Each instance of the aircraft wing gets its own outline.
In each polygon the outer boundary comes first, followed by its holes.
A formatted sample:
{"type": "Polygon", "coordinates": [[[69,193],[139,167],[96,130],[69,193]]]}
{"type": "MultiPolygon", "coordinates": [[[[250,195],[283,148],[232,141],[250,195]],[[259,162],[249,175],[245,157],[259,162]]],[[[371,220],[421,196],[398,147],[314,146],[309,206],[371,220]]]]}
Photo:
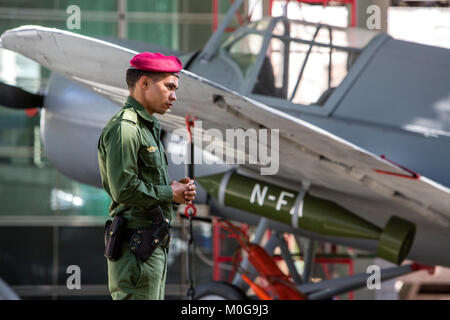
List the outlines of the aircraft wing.
{"type": "MultiPolygon", "coordinates": [[[[203,131],[216,128],[226,137],[226,129],[255,129],[266,128],[279,130],[279,146],[268,141],[279,155],[279,170],[276,176],[266,178],[299,188],[301,180],[311,182],[311,194],[333,201],[382,228],[393,214],[417,224],[416,238],[409,257],[426,263],[450,266],[450,257],[448,253],[450,246],[450,190],[446,187],[409,171],[313,125],[271,107],[245,97],[188,71],[182,70],[177,102],[169,114],[158,116],[164,128],[171,131],[185,128],[185,118],[188,114],[201,120],[203,131]]],[[[105,42],[65,31],[34,26],[26,26],[4,32],[1,39],[3,47],[20,53],[40,63],[50,69],[77,81],[121,105],[128,94],[124,76],[130,60],[136,52],[105,42]]],[[[244,165],[253,170],[259,170],[263,164],[244,165]]]]}

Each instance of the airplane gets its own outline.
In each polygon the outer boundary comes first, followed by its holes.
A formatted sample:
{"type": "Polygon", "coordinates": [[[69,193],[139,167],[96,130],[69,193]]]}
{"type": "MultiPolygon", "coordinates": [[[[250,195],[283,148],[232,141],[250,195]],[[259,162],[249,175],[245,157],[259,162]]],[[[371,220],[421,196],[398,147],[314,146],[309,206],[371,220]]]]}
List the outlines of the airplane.
{"type": "MultiPolygon", "coordinates": [[[[377,253],[381,257],[398,264],[407,259],[430,265],[450,266],[450,210],[450,176],[447,169],[450,158],[449,139],[450,75],[443,71],[450,66],[450,50],[397,40],[384,33],[296,21],[281,17],[267,17],[242,27],[226,37],[225,29],[241,1],[235,1],[219,27],[200,52],[179,54],[185,68],[181,71],[177,105],[169,113],[158,117],[166,132],[185,132],[187,114],[201,121],[204,131],[197,131],[200,151],[205,133],[216,128],[224,137],[227,129],[279,130],[279,145],[266,141],[264,145],[279,153],[279,171],[274,175],[260,175],[260,169],[268,167],[264,162],[236,164],[239,153],[233,154],[232,164],[196,164],[196,176],[212,197],[200,193],[197,201],[210,204],[214,211],[230,219],[258,224],[259,230],[270,229],[297,234],[310,239],[345,245],[377,253]],[[311,211],[313,224],[320,222],[309,204],[312,200],[322,205],[322,225],[302,228],[301,224],[311,211]],[[246,187],[241,198],[233,201],[227,188],[234,180],[246,187]],[[364,225],[362,233],[352,234],[356,225],[364,225]],[[325,75],[319,80],[311,75],[318,70],[325,75]],[[344,233],[329,231],[343,227],[344,233]],[[283,198],[288,192],[296,197],[283,198]],[[335,214],[343,220],[332,219],[335,214]],[[336,222],[326,230],[330,221],[336,222]]],[[[58,170],[77,181],[101,187],[97,157],[97,141],[104,125],[121,106],[129,93],[123,78],[130,59],[140,51],[158,51],[170,55],[173,51],[148,45],[145,49],[124,41],[115,44],[66,31],[36,26],[24,26],[4,32],[1,38],[1,47],[20,53],[53,71],[44,96],[28,95],[20,89],[2,85],[10,94],[6,105],[22,108],[37,107],[41,102],[41,130],[47,156],[58,170]]],[[[332,294],[365,284],[365,279],[354,278],[320,284],[303,283],[299,288],[317,298],[330,298],[331,294],[317,292],[327,285],[337,289],[332,294]]],[[[385,272],[387,278],[413,271],[415,267],[405,266],[385,272]]],[[[230,150],[242,151],[224,141],[216,141],[225,147],[215,155],[221,156],[230,150]]],[[[170,162],[171,175],[180,175],[182,167],[170,162]]],[[[165,142],[176,149],[176,141],[167,134],[165,142]]],[[[244,150],[244,157],[249,159],[249,150],[244,150]]]]}

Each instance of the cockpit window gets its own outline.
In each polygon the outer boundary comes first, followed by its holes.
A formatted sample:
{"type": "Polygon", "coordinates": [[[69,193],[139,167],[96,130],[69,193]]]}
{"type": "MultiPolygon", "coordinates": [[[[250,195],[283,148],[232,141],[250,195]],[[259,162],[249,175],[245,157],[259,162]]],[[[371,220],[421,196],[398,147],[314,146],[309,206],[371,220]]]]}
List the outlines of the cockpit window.
{"type": "Polygon", "coordinates": [[[268,18],[264,18],[264,19],[253,22],[247,25],[247,28],[251,29],[255,29],[259,31],[263,31],[267,29],[271,21],[271,19],[269,16],[268,18]]]}
{"type": "Polygon", "coordinates": [[[284,42],[277,38],[272,38],[262,65],[253,90],[253,93],[271,96],[286,99],[287,95],[287,86],[284,85],[287,81],[284,76],[288,74],[286,69],[285,71],[283,58],[285,50],[285,46],[284,42]]]}
{"type": "MultiPolygon", "coordinates": [[[[291,38],[296,39],[300,39],[308,41],[312,41],[314,37],[314,34],[317,28],[317,26],[313,25],[305,24],[294,22],[289,22],[289,30],[288,34],[291,38]]],[[[316,36],[316,41],[321,39],[320,38],[322,37],[318,38],[316,36]]]]}
{"type": "Polygon", "coordinates": [[[269,44],[252,92],[258,94],[284,99],[296,104],[313,105],[323,105],[334,90],[346,76],[348,71],[360,53],[360,47],[368,43],[374,34],[366,34],[358,30],[342,29],[323,26],[304,24],[287,20],[280,20],[275,24],[269,44]]]}
{"type": "MultiPolygon", "coordinates": [[[[312,25],[294,21],[288,21],[289,27],[289,35],[292,39],[296,39],[310,41],[314,40],[315,42],[327,45],[330,43],[330,31],[331,33],[331,38],[334,46],[345,47],[356,49],[362,49],[380,32],[356,28],[344,28],[323,26],[318,28],[318,25],[312,25]],[[314,34],[318,31],[316,36],[314,34]]],[[[278,24],[282,23],[286,21],[279,21],[278,24]]]]}
{"type": "Polygon", "coordinates": [[[280,20],[282,21],[277,22],[274,27],[272,31],[272,32],[274,35],[283,36],[285,35],[285,27],[288,22],[284,20],[280,20]]]}
{"type": "Polygon", "coordinates": [[[261,50],[262,45],[263,41],[263,36],[259,34],[253,33],[249,33],[231,43],[228,42],[224,43],[223,49],[226,54],[237,64],[244,78],[246,77],[254,65],[261,50]]]}
{"type": "Polygon", "coordinates": [[[335,49],[331,50],[325,47],[313,46],[304,67],[303,64],[309,49],[308,45],[295,43],[291,43],[291,49],[289,58],[289,62],[292,67],[289,79],[289,87],[287,99],[294,103],[323,105],[327,98],[332,92],[341,82],[347,73],[348,52],[335,49]]]}

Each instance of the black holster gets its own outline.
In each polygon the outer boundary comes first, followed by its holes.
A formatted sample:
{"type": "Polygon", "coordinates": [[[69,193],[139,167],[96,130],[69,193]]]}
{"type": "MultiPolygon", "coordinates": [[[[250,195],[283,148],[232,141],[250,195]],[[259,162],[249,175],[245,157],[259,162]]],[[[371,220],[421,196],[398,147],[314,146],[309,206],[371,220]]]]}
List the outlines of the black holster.
{"type": "Polygon", "coordinates": [[[123,242],[126,235],[126,219],[120,216],[115,216],[113,220],[114,221],[108,220],[105,225],[104,236],[105,247],[104,256],[111,261],[117,261],[121,256],[121,246],[123,242]]]}
{"type": "Polygon", "coordinates": [[[130,249],[140,260],[145,262],[153,253],[158,245],[163,248],[168,248],[171,236],[171,227],[169,221],[163,217],[162,211],[159,206],[158,206],[150,210],[149,215],[152,217],[153,223],[151,227],[144,229],[144,228],[133,230],[133,232],[130,241],[130,249]]]}

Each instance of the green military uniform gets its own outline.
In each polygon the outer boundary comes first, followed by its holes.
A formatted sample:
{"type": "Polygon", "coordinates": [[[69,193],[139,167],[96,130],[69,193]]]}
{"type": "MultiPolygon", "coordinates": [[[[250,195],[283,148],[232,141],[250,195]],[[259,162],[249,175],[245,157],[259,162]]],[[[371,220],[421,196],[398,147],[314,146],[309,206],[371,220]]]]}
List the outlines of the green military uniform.
{"type": "MultiPolygon", "coordinates": [[[[163,145],[159,138],[160,124],[157,118],[147,112],[142,105],[129,95],[124,106],[106,125],[99,140],[98,149],[98,157],[103,187],[112,199],[109,211],[110,216],[120,215],[127,219],[127,227],[132,229],[147,228],[153,223],[147,214],[150,208],[159,205],[163,211],[164,217],[171,221],[173,217],[172,191],[169,179],[167,161],[163,145]]],[[[129,250],[129,243],[124,242],[122,250],[122,257],[117,261],[113,262],[108,260],[109,289],[113,299],[163,299],[167,266],[167,250],[158,247],[146,262],[141,261],[129,250]]]]}

